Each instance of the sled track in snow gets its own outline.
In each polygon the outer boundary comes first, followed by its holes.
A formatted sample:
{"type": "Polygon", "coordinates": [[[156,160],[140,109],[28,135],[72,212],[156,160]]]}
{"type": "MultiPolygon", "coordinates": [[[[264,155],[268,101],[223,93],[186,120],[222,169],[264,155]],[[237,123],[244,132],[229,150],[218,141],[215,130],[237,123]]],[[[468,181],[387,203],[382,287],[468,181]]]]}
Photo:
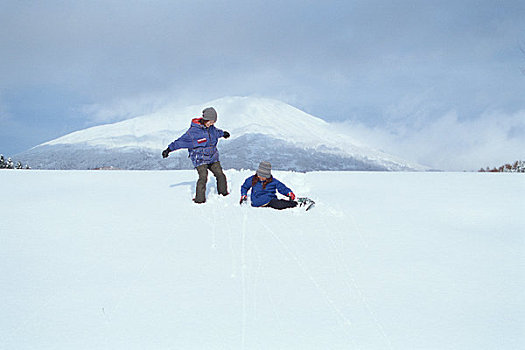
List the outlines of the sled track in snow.
{"type": "Polygon", "coordinates": [[[289,257],[291,257],[297,264],[303,273],[312,283],[318,291],[324,298],[330,307],[338,316],[343,322],[342,327],[347,335],[348,335],[355,348],[356,345],[353,336],[349,332],[348,328],[353,324],[344,314],[334,301],[329,295],[327,291],[323,288],[299,258],[277,234],[262,221],[263,220],[258,219],[258,222],[267,230],[283,249],[289,257]]]}

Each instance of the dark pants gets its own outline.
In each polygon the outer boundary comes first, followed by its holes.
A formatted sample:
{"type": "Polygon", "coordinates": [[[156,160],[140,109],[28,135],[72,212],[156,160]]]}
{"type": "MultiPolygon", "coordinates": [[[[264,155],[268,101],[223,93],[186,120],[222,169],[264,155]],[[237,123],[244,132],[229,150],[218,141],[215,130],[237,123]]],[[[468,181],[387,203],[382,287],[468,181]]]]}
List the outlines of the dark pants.
{"type": "Polygon", "coordinates": [[[217,189],[218,193],[225,196],[228,195],[226,175],[223,172],[220,162],[216,162],[211,164],[205,164],[201,165],[196,168],[199,176],[196,187],[195,203],[204,203],[206,200],[206,187],[208,175],[208,168],[216,178],[217,184],[217,189]]]}
{"type": "Polygon", "coordinates": [[[269,207],[280,210],[295,207],[299,204],[295,201],[289,200],[277,199],[273,198],[265,207],[269,207]]]}

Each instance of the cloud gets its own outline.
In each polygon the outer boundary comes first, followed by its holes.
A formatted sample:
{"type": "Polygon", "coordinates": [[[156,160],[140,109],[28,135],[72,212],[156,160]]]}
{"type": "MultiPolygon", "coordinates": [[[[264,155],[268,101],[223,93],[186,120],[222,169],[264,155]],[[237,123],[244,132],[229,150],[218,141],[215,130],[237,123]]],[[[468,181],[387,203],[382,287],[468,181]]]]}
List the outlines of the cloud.
{"type": "MultiPolygon", "coordinates": [[[[471,2],[442,2],[438,5],[406,2],[401,1],[387,4],[383,2],[305,1],[235,1],[227,4],[211,1],[203,3],[186,1],[145,3],[113,0],[101,5],[95,2],[10,2],[0,20],[6,30],[0,36],[4,64],[0,70],[4,84],[10,86],[47,83],[65,85],[88,96],[95,104],[160,90],[191,91],[198,95],[201,90],[207,90],[216,97],[218,93],[236,86],[250,91],[236,91],[235,94],[266,93],[278,83],[283,91],[293,92],[304,101],[312,100],[338,102],[346,96],[346,102],[355,107],[388,104],[406,95],[434,87],[439,98],[444,99],[474,94],[457,81],[482,76],[487,81],[498,81],[496,67],[488,67],[487,62],[496,53],[508,51],[510,45],[517,46],[511,35],[524,27],[512,16],[513,2],[501,7],[509,9],[494,13],[491,5],[483,3],[473,7],[471,2]],[[333,100],[334,92],[339,100],[333,100]]],[[[513,58],[509,54],[497,60],[505,64],[513,58]]]]}
{"type": "Polygon", "coordinates": [[[166,104],[166,101],[161,97],[157,95],[150,95],[145,94],[136,96],[131,99],[127,98],[118,98],[103,104],[92,104],[84,105],[78,108],[78,112],[87,118],[87,124],[94,124],[96,125],[116,122],[147,114],[154,112],[166,104]]]}
{"type": "Polygon", "coordinates": [[[498,166],[516,161],[525,159],[525,110],[521,110],[514,113],[494,112],[486,112],[476,118],[460,119],[456,111],[451,111],[437,118],[433,118],[424,123],[393,123],[371,126],[358,122],[346,122],[339,125],[356,139],[373,147],[437,169],[450,171],[477,170],[481,168],[498,166]]]}

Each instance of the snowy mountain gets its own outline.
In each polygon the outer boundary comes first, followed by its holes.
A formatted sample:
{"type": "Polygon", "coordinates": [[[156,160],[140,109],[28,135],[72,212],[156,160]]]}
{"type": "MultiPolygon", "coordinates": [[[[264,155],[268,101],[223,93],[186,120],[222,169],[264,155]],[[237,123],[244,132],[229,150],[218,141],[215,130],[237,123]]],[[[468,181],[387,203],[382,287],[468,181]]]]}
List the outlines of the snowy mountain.
{"type": "Polygon", "coordinates": [[[124,169],[192,169],[186,149],[173,152],[168,159],[161,159],[160,152],[172,141],[184,133],[190,125],[191,119],[198,116],[205,107],[212,106],[218,111],[217,127],[230,132],[232,136],[227,140],[221,139],[219,143],[220,159],[225,169],[253,169],[262,160],[270,161],[275,169],[302,171],[329,170],[426,170],[426,168],[359,144],[330,124],[280,101],[263,98],[245,97],[227,97],[202,104],[183,108],[166,107],[154,113],[112,124],[98,126],[75,132],[45,143],[16,156],[34,168],[49,169],[88,169],[111,166],[124,169]]]}
{"type": "Polygon", "coordinates": [[[525,345],[524,318],[525,311],[524,214],[525,183],[522,174],[399,172],[275,172],[275,176],[293,189],[297,195],[314,198],[318,205],[307,213],[299,207],[283,211],[239,205],[240,186],[251,171],[225,170],[231,194],[225,198],[216,194],[214,181],[208,181],[208,201],[200,206],[191,202],[197,177],[194,170],[162,171],[0,171],[1,210],[2,216],[0,254],[0,340],[2,349],[91,349],[298,349],[302,350],[335,349],[452,349],[456,350],[523,349],[525,345]]]}

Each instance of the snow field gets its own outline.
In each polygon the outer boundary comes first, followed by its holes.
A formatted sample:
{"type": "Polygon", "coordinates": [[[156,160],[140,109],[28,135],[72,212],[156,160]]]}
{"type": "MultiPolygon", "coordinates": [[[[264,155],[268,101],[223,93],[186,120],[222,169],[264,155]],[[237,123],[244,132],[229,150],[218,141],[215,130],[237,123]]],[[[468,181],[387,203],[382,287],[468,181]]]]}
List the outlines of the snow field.
{"type": "Polygon", "coordinates": [[[309,213],[299,208],[283,211],[239,205],[240,185],[253,171],[226,170],[231,194],[225,198],[216,194],[214,179],[209,173],[207,204],[198,205],[191,202],[197,177],[196,171],[0,171],[0,189],[3,194],[0,254],[0,343],[8,349],[275,349],[516,349],[524,346],[524,208],[525,180],[521,174],[315,172],[310,174],[274,171],[274,176],[293,189],[297,196],[309,196],[318,203],[309,213]]]}

